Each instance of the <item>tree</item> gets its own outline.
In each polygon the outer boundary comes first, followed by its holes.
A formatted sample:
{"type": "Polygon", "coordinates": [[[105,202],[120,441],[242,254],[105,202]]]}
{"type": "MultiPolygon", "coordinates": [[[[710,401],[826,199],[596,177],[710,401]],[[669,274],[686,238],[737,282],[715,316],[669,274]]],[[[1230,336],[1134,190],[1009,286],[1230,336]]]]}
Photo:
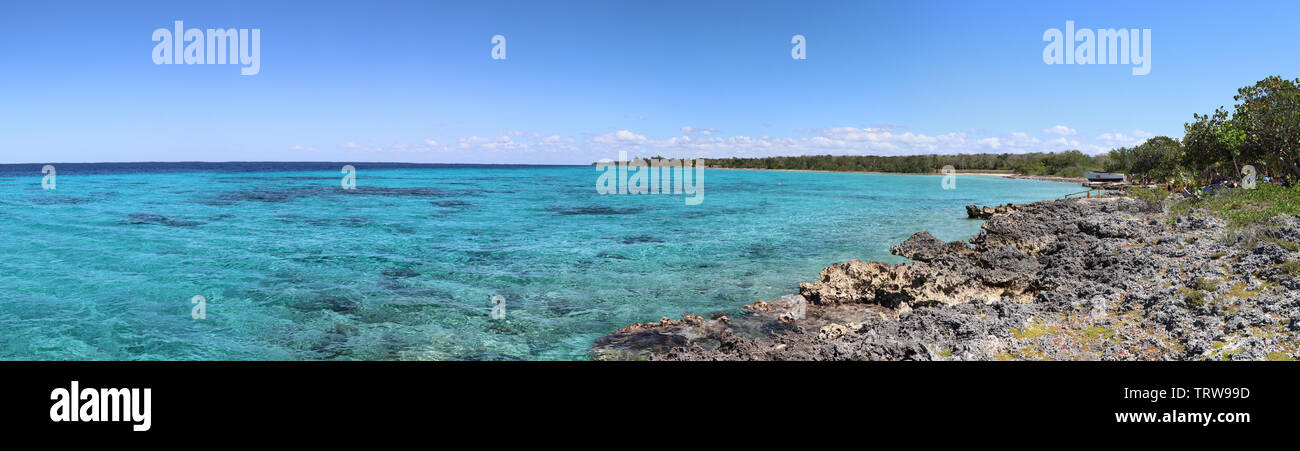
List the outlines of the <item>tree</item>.
{"type": "Polygon", "coordinates": [[[1120,147],[1110,151],[1106,163],[1103,168],[1107,172],[1133,173],[1135,157],[1135,149],[1127,147],[1120,147]]]}
{"type": "Polygon", "coordinates": [[[1232,119],[1242,132],[1242,147],[1249,150],[1262,162],[1277,164],[1284,174],[1289,174],[1289,179],[1300,179],[1300,79],[1286,80],[1275,75],[1238,90],[1236,110],[1232,119]]]}
{"type": "Polygon", "coordinates": [[[1195,173],[1206,174],[1226,162],[1234,162],[1234,173],[1238,172],[1235,166],[1243,145],[1245,134],[1228,116],[1228,112],[1220,108],[1212,115],[1204,115],[1194,114],[1195,122],[1185,124],[1184,151],[1182,163],[1185,167],[1195,173]]]}
{"type": "Polygon", "coordinates": [[[1131,156],[1130,171],[1140,176],[1141,183],[1169,181],[1179,175],[1179,164],[1183,159],[1183,147],[1177,140],[1164,136],[1157,136],[1131,149],[1131,156]]]}

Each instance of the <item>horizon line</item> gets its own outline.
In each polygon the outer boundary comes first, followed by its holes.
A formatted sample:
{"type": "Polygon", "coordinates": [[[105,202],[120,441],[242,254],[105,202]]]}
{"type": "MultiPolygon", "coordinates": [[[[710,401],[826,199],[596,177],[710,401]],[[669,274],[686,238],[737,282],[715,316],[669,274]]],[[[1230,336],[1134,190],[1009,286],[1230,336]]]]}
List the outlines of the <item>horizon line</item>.
{"type": "Polygon", "coordinates": [[[583,166],[587,164],[550,164],[528,163],[448,163],[426,162],[376,161],[322,161],[300,160],[239,160],[217,161],[192,160],[176,161],[158,161],[113,161],[79,162],[66,161],[62,162],[35,162],[13,163],[0,163],[1,166],[38,165],[83,164],[191,164],[195,163],[208,164],[274,164],[297,163],[328,164],[392,164],[415,165],[461,165],[468,166],[472,165],[487,166],[583,166]]]}
{"type": "MultiPolygon", "coordinates": [[[[193,163],[216,164],[247,163],[330,163],[357,164],[401,164],[424,165],[480,165],[503,166],[584,166],[599,163],[603,160],[614,161],[618,160],[601,159],[585,163],[451,163],[429,162],[391,161],[310,160],[226,160],[222,161],[190,160],[167,161],[155,160],[129,161],[81,161],[0,163],[0,166],[13,165],[100,164],[176,164],[193,163]]],[[[732,159],[793,158],[816,157],[870,157],[893,158],[936,156],[1015,155],[1054,154],[1078,152],[1091,157],[1099,156],[1109,152],[1093,154],[1077,149],[1069,149],[1060,151],[1010,152],[946,153],[927,153],[894,155],[812,154],[753,156],[697,157],[679,157],[674,159],[692,160],[697,159],[719,160],[732,159]]],[[[666,158],[660,155],[650,156],[638,155],[633,158],[641,159],[666,158]]]]}

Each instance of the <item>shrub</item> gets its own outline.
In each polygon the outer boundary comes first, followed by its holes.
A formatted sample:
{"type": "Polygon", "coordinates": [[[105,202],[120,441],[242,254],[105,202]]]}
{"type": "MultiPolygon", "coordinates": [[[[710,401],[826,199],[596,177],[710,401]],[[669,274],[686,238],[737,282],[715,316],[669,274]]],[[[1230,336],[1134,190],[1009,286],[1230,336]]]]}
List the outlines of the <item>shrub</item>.
{"type": "Polygon", "coordinates": [[[1218,288],[1220,281],[1203,277],[1199,277],[1194,280],[1193,288],[1200,291],[1213,292],[1218,288]]]}
{"type": "Polygon", "coordinates": [[[1141,201],[1141,211],[1151,213],[1163,211],[1163,204],[1165,199],[1169,197],[1169,193],[1163,190],[1157,189],[1150,189],[1142,187],[1128,187],[1127,194],[1131,197],[1141,201]]]}

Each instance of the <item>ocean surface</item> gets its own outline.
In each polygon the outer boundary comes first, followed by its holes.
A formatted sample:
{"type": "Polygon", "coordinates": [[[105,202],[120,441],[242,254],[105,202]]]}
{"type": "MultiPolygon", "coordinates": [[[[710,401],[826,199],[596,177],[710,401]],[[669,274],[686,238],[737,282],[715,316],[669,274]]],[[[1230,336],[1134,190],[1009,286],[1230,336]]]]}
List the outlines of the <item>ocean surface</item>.
{"type": "Polygon", "coordinates": [[[923,229],[944,240],[966,239],[978,231],[981,222],[965,218],[964,205],[1038,201],[1082,190],[1077,184],[962,176],[953,190],[942,190],[942,176],[724,170],[706,169],[703,204],[686,206],[683,195],[597,195],[594,167],[356,164],[356,190],[341,189],[341,163],[56,164],[55,190],[42,189],[41,165],[0,165],[0,360],[301,360],[346,359],[537,360],[584,359],[595,338],[631,323],[737,309],[744,304],[796,292],[798,282],[815,280],[823,266],[850,259],[902,262],[887,249],[923,229]],[[493,295],[505,298],[503,319],[493,319],[493,295]],[[206,318],[194,319],[195,296],[203,296],[206,318]]]}

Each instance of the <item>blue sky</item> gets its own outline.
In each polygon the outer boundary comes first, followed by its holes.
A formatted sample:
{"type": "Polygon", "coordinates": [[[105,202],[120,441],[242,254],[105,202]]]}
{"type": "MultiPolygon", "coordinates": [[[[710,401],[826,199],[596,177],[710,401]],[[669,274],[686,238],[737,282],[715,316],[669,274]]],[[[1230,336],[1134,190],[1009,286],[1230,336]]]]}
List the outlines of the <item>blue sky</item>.
{"type": "Polygon", "coordinates": [[[611,0],[600,2],[505,1],[443,2],[8,2],[0,22],[0,162],[193,161],[374,161],[584,164],[626,150],[632,154],[695,157],[758,156],[792,154],[895,154],[1053,151],[1077,148],[1092,153],[1162,134],[1179,137],[1191,114],[1230,104],[1236,89],[1272,74],[1293,78],[1300,74],[1300,43],[1293,26],[1300,10],[1296,2],[740,2],[611,0]],[[242,77],[233,65],[154,65],[152,33],[179,20],[195,28],[260,28],[260,74],[242,77]],[[1135,77],[1126,65],[1048,65],[1043,62],[1044,30],[1064,27],[1069,19],[1079,28],[1151,28],[1151,73],[1135,77]],[[807,60],[791,59],[792,35],[806,36],[807,60]],[[506,60],[492,60],[492,35],[506,36],[506,60]]]}

